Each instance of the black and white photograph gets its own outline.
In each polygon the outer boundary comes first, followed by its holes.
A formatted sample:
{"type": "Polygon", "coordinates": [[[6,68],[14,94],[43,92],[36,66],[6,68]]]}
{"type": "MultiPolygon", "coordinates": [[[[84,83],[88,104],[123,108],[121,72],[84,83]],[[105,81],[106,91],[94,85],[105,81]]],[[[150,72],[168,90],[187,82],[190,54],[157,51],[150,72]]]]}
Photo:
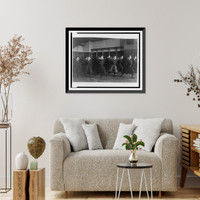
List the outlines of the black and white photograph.
{"type": "Polygon", "coordinates": [[[66,28],[66,92],[124,92],[145,93],[145,28],[66,28]]]}

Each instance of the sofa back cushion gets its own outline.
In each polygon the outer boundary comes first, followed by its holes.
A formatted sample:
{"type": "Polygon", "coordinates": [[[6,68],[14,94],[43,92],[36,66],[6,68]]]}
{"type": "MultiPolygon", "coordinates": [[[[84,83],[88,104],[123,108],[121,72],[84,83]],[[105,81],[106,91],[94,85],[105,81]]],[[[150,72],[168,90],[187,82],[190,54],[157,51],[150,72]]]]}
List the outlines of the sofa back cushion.
{"type": "MultiPolygon", "coordinates": [[[[119,119],[121,118],[111,119],[97,119],[93,118],[95,119],[85,119],[85,123],[91,124],[96,123],[98,128],[99,134],[100,140],[101,138],[102,145],[104,149],[112,149],[114,145],[117,135],[119,126],[120,123],[131,124],[133,120],[133,118],[125,118],[119,119]]],[[[173,128],[172,121],[169,119],[165,119],[162,124],[161,131],[161,133],[164,132],[168,133],[173,134],[173,128]]],[[[53,132],[55,135],[56,133],[65,132],[64,129],[64,128],[59,119],[55,121],[53,132]]]]}

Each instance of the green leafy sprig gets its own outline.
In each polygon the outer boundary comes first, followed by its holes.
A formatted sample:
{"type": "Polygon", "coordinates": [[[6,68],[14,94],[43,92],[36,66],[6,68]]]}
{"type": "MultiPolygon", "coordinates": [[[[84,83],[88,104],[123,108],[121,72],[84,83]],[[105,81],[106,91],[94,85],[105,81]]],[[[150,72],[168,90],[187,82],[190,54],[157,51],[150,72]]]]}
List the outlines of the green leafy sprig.
{"type": "Polygon", "coordinates": [[[137,136],[138,135],[134,134],[130,136],[126,135],[122,136],[128,140],[126,142],[121,145],[124,146],[125,146],[126,150],[138,150],[140,149],[139,146],[143,146],[144,147],[145,145],[143,141],[141,140],[137,141],[137,136]]]}

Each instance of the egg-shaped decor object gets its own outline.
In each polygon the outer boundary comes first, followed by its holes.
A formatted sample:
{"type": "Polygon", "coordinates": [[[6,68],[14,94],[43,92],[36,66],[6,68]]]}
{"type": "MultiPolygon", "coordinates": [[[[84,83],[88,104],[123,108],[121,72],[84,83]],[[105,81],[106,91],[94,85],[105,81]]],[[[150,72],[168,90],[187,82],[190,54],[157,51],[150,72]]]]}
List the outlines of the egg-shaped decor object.
{"type": "Polygon", "coordinates": [[[17,154],[15,160],[16,169],[19,170],[26,170],[28,166],[28,159],[27,155],[23,152],[21,152],[17,154]]]}

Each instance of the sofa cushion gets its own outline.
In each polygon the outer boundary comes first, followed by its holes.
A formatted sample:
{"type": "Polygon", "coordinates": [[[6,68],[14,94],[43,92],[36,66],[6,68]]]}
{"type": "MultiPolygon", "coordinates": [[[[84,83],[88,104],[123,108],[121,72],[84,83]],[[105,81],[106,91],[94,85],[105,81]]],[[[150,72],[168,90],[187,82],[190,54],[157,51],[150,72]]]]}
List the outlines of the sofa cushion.
{"type": "Polygon", "coordinates": [[[127,139],[122,136],[126,135],[131,136],[131,134],[132,134],[135,127],[135,125],[133,124],[127,124],[121,123],[120,122],[119,127],[116,140],[115,139],[115,143],[113,149],[118,150],[125,150],[125,147],[121,145],[126,142],[127,139]]]}
{"type": "Polygon", "coordinates": [[[84,132],[86,136],[89,149],[90,150],[104,149],[103,148],[99,137],[99,133],[97,127],[97,126],[94,122],[94,124],[82,124],[82,126],[84,130],[84,132]]]}
{"type": "MultiPolygon", "coordinates": [[[[68,191],[112,191],[115,189],[117,169],[116,165],[119,163],[127,163],[130,155],[130,151],[118,150],[98,150],[94,151],[90,150],[85,150],[83,151],[70,153],[68,157],[64,160],[63,167],[63,172],[65,187],[68,191]]],[[[139,162],[154,164],[152,169],[153,175],[153,190],[156,191],[160,190],[161,180],[161,161],[159,157],[155,153],[151,152],[138,151],[139,162]]],[[[141,174],[141,170],[132,170],[131,168],[130,172],[133,190],[139,191],[139,186],[141,174]]],[[[127,176],[127,172],[125,172],[122,190],[129,191],[129,186],[127,176]]],[[[149,181],[149,170],[145,170],[149,189],[150,188],[149,181]]],[[[145,190],[145,186],[141,189],[145,190]]],[[[121,178],[121,169],[120,171],[120,176],[121,178]]]]}
{"type": "Polygon", "coordinates": [[[68,119],[60,118],[61,121],[64,127],[66,135],[72,147],[73,151],[78,151],[88,149],[87,140],[83,130],[82,125],[83,124],[85,123],[85,120],[81,119],[68,119]]]}
{"type": "Polygon", "coordinates": [[[140,138],[145,144],[145,145],[142,149],[150,152],[155,144],[159,136],[160,136],[161,126],[164,120],[164,118],[155,118],[143,119],[139,119],[135,118],[133,121],[133,123],[136,127],[134,132],[137,136],[139,140],[140,138]]]}

